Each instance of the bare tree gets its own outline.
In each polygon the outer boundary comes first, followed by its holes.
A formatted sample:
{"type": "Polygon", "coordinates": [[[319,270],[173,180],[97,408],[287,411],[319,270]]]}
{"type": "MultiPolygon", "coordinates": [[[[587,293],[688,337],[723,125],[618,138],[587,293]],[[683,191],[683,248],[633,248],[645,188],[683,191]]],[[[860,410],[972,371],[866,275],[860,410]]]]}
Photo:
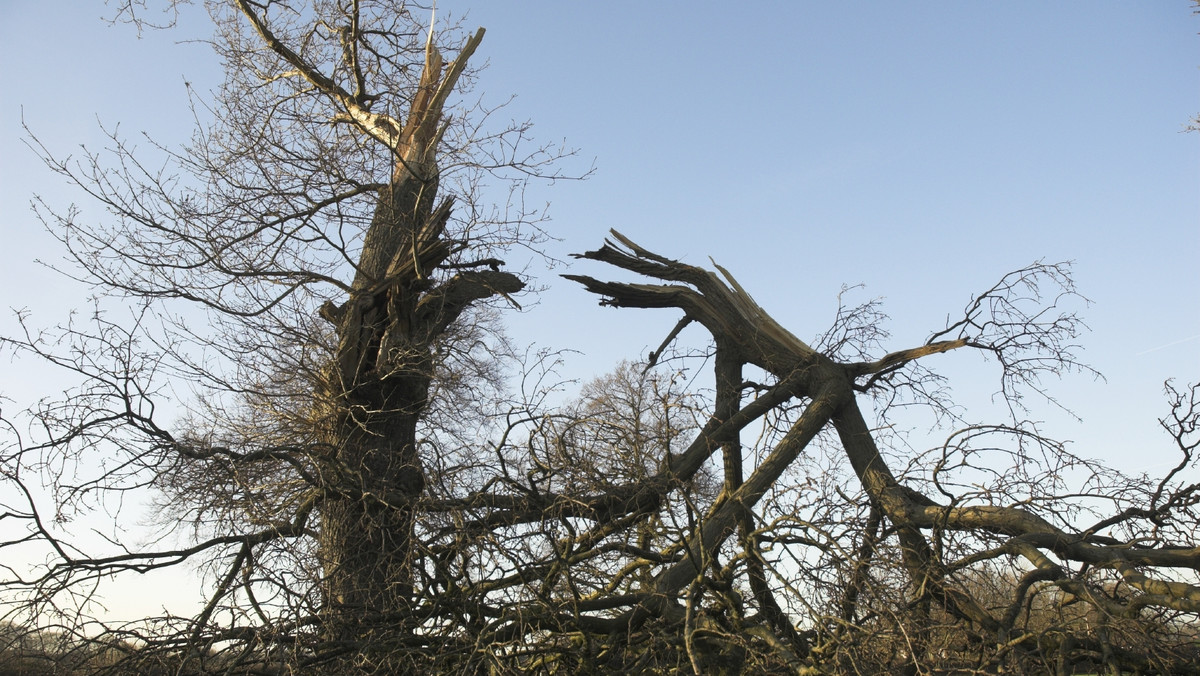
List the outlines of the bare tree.
{"type": "MultiPolygon", "coordinates": [[[[1055,404],[1043,380],[1087,368],[1076,356],[1075,290],[1067,266],[1038,263],[1005,276],[920,346],[888,352],[879,303],[841,308],[831,328],[807,343],[769,317],[724,268],[709,271],[648,251],[621,235],[579,258],[641,276],[641,283],[569,275],[609,306],[672,309],[683,317],[645,363],[621,365],[566,404],[555,404],[552,353],[519,354],[504,342],[497,315],[526,285],[499,257],[514,247],[537,246],[539,215],[484,207],[485,182],[516,191],[528,176],[554,176],[561,151],[546,148],[518,157],[526,126],[489,131],[489,110],[459,102],[475,76],[467,65],[484,34],[431,29],[399,2],[231,2],[212,6],[227,79],[211,103],[195,98],[200,125],[191,144],[151,163],[114,135],[112,152],[63,160],[42,149],[47,163],[108,208],[102,222],[38,205],[86,280],[104,293],[92,314],[55,330],[5,339],[6,346],[75,373],[79,387],[5,422],[3,536],[4,651],[65,669],[147,673],[839,673],[1196,671],[1197,572],[1195,459],[1200,390],[1169,386],[1166,428],[1182,458],[1164,477],[1126,477],[1071,453],[1026,419],[1030,407],[1055,404]],[[207,601],[197,614],[99,622],[92,603],[108,578],[181,565],[199,566],[208,580],[207,601]],[[1008,416],[996,423],[966,422],[932,363],[949,351],[974,351],[994,362],[1008,416]],[[93,513],[122,522],[121,502],[148,493],[157,499],[165,532],[150,543],[118,530],[99,541],[67,536],[63,524],[93,513]],[[922,451],[890,431],[900,411],[913,405],[933,412],[946,440],[922,451]],[[679,337],[693,324],[706,334],[699,351],[679,349],[679,337]],[[18,564],[31,550],[49,558],[32,571],[18,564]]],[[[125,16],[141,21],[142,4],[128,3],[125,16]]]]}
{"type": "MultiPolygon", "coordinates": [[[[157,148],[162,158],[139,156],[114,132],[109,153],[57,159],[39,144],[47,163],[105,207],[112,218],[96,224],[39,204],[47,228],[62,240],[84,280],[137,308],[132,323],[98,308],[90,325],[75,321],[56,336],[32,332],[7,344],[78,373],[86,383],[63,401],[32,412],[39,434],[31,439],[16,427],[5,457],[6,475],[18,489],[7,518],[25,524],[11,546],[37,539],[51,545],[58,559],[39,579],[10,581],[10,587],[33,586],[38,604],[20,610],[45,618],[65,594],[115,571],[151,569],[197,558],[209,562],[218,581],[207,605],[181,635],[168,630],[165,646],[187,635],[184,663],[206,660],[204,644],[239,637],[256,646],[315,627],[321,642],[352,645],[369,635],[382,646],[379,627],[397,625],[400,638],[413,628],[392,616],[413,614],[414,504],[427,483],[419,444],[436,438],[431,410],[489,385],[506,348],[502,335],[487,330],[496,302],[509,304],[526,283],[497,257],[507,250],[538,243],[540,215],[515,208],[514,195],[529,177],[554,176],[557,150],[525,149],[528,124],[492,129],[488,109],[461,100],[473,77],[467,64],[484,36],[428,27],[401,2],[290,3],[237,1],[212,4],[216,48],[227,77],[211,103],[196,95],[196,117],[203,122],[185,149],[157,148]],[[91,556],[60,538],[24,476],[38,467],[47,469],[55,515],[90,509],[139,488],[153,487],[200,538],[184,548],[147,552],[118,542],[113,556],[91,556]],[[162,375],[190,380],[200,394],[182,425],[159,424],[162,375]],[[253,616],[251,634],[215,618],[253,616]],[[486,181],[504,201],[490,208],[480,201],[486,181]],[[438,46],[449,40],[456,55],[447,60],[438,46]]],[[[133,2],[120,8],[124,17],[140,23],[145,7],[133,2]]]]}

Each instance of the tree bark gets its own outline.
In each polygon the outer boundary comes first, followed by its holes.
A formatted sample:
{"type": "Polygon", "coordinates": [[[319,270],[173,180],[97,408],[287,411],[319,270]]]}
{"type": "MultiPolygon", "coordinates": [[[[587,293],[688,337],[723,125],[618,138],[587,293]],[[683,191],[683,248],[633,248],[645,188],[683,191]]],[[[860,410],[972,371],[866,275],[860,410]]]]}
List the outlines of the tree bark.
{"type": "Polygon", "coordinates": [[[482,35],[482,28],[443,73],[443,59],[430,42],[420,85],[406,124],[395,142],[396,164],[389,184],[381,190],[347,303],[337,307],[327,303],[321,314],[335,325],[338,340],[336,362],[324,395],[339,408],[331,434],[335,455],[329,467],[328,491],[321,509],[321,554],[325,577],[327,614],[333,636],[340,640],[363,640],[372,630],[371,625],[386,618],[394,627],[412,603],[415,555],[413,543],[414,503],[424,490],[425,478],[418,449],[418,427],[428,400],[435,368],[434,347],[459,316],[475,302],[493,295],[519,292],[524,284],[510,272],[468,270],[440,280],[435,273],[454,251],[444,232],[453,207],[451,199],[438,200],[437,144],[441,136],[442,105],[482,35]]]}

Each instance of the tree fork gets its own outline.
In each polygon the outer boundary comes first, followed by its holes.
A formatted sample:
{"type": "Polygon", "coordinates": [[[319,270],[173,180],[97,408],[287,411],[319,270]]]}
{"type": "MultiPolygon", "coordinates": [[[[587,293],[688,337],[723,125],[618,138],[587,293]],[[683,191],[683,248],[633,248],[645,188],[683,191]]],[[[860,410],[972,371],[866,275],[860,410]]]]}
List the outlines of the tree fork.
{"type": "MultiPolygon", "coordinates": [[[[685,311],[685,319],[701,323],[710,331],[717,346],[718,419],[729,414],[728,381],[746,363],[757,365],[783,380],[800,375],[796,396],[810,398],[810,404],[791,430],[743,484],[740,467],[732,468],[734,444],[725,439],[712,439],[724,449],[726,477],[725,491],[689,540],[688,547],[717,547],[739,524],[746,526],[746,515],[823,427],[832,422],[862,486],[899,530],[910,584],[922,597],[931,592],[955,612],[995,630],[1000,625],[969,597],[948,594],[941,583],[943,575],[913,514],[933,502],[900,484],[883,459],[856,404],[854,376],[874,372],[901,362],[963,346],[966,341],[948,341],[929,348],[906,352],[879,365],[840,364],[812,349],[773,320],[725,269],[713,263],[722,276],[647,251],[616,231],[611,231],[615,241],[576,257],[595,260],[674,284],[658,285],[603,282],[587,276],[563,275],[602,297],[601,305],[650,308],[676,307],[685,311]]],[[[690,556],[661,574],[655,588],[664,595],[680,591],[697,572],[690,556]]]]}

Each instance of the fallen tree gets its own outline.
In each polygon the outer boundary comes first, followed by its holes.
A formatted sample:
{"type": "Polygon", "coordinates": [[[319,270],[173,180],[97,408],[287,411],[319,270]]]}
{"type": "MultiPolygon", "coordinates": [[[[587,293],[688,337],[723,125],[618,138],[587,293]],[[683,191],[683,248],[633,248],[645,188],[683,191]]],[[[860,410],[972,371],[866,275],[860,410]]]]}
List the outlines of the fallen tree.
{"type": "MultiPolygon", "coordinates": [[[[1159,480],[1123,477],[1080,459],[1021,421],[956,430],[942,447],[905,463],[900,475],[881,451],[858,405],[859,397],[908,391],[929,406],[945,408],[924,386],[930,377],[917,360],[953,350],[981,350],[999,363],[1003,394],[1019,408],[1022,388],[1037,388],[1042,377],[1082,368],[1071,348],[1080,324],[1075,316],[1057,309],[1058,302],[1074,293],[1065,266],[1037,264],[1010,274],[970,302],[961,319],[934,333],[925,344],[867,360],[838,359],[845,344],[814,349],[771,320],[727,271],[711,272],[654,254],[614,231],[612,242],[581,257],[642,275],[656,283],[617,283],[568,274],[613,307],[675,308],[685,315],[668,341],[687,323],[697,322],[711,334],[716,387],[712,417],[686,452],[674,458],[659,480],[688,480],[706,456],[721,449],[724,488],[677,547],[680,559],[656,572],[647,598],[612,622],[627,627],[648,616],[691,618],[698,600],[725,586],[745,591],[735,604],[713,599],[719,616],[743,615],[756,605],[755,620],[726,635],[767,636],[780,665],[830,664],[835,670],[932,667],[988,670],[1003,667],[1037,670],[1091,662],[1113,669],[1173,673],[1194,668],[1195,616],[1200,595],[1195,576],[1200,555],[1189,534],[1195,523],[1196,484],[1184,479],[1197,445],[1197,388],[1169,390],[1171,415],[1162,420],[1181,453],[1179,464],[1159,480]],[[845,492],[838,485],[797,510],[765,499],[805,454],[813,454],[822,432],[832,432],[856,483],[845,492]],[[974,443],[996,435],[1012,443],[991,484],[965,484],[959,475],[976,461],[974,443]],[[801,401],[777,435],[749,464],[739,435],[752,420],[801,401]],[[1070,466],[1085,472],[1077,480],[1117,508],[1087,523],[1080,518],[1094,508],[1068,487],[1070,466]],[[1087,607],[1091,620],[1049,621],[1049,611],[1032,611],[1048,600],[1087,607]],[[746,382],[741,373],[750,366],[772,378],[768,386],[746,382]],[[951,644],[931,639],[931,627],[953,625],[951,644]],[[982,603],[977,588],[1002,582],[1000,594],[982,603]],[[824,583],[809,598],[795,577],[824,583]],[[779,556],[779,544],[808,551],[779,556]],[[764,580],[764,566],[775,574],[775,589],[764,580]],[[1031,458],[1030,446],[1042,452],[1042,461],[1031,458]],[[838,575],[819,572],[827,565],[838,575]]],[[[871,305],[843,314],[828,336],[848,335],[877,316],[871,305]]],[[[874,336],[869,338],[850,348],[863,355],[874,336]]]]}

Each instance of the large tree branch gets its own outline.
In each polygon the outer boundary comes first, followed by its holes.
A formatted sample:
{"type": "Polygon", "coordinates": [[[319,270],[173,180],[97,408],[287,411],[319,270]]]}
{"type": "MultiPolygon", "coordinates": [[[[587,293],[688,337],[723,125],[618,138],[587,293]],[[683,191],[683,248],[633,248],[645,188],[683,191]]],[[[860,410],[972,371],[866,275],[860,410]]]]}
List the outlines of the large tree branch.
{"type": "Polygon", "coordinates": [[[326,96],[336,102],[343,110],[344,119],[354,122],[363,132],[394,150],[399,147],[401,139],[401,126],[396,120],[386,115],[374,113],[360,104],[361,97],[352,95],[331,78],[322,73],[316,66],[306,60],[277,37],[269,26],[265,14],[260,13],[249,0],[235,0],[237,6],[267,47],[295,69],[297,73],[326,96]]]}

